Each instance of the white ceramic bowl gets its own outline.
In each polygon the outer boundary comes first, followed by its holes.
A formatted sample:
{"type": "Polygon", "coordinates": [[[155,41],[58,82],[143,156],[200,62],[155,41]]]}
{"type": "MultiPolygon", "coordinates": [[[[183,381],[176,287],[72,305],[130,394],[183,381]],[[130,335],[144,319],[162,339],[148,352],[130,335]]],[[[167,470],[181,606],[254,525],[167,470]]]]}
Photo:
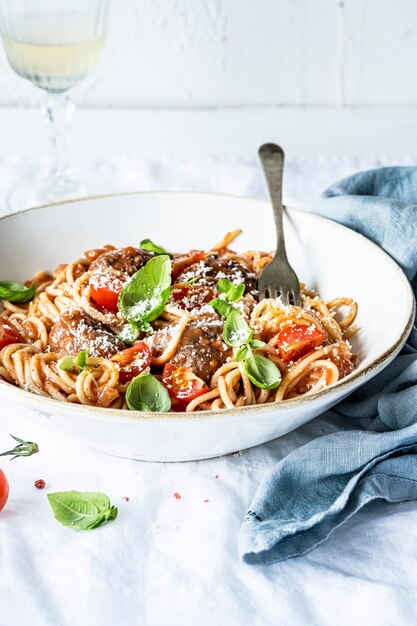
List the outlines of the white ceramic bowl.
{"type": "MultiPolygon", "coordinates": [[[[338,296],[352,296],[359,304],[358,322],[362,332],[351,341],[360,359],[359,368],[334,386],[305,399],[294,399],[279,403],[216,412],[155,414],[86,407],[43,398],[0,381],[0,400],[13,408],[17,406],[33,420],[47,420],[49,425],[90,447],[119,456],[154,461],[183,461],[213,457],[260,444],[289,432],[325,411],[381,371],[399,352],[411,328],[414,315],[414,299],[409,283],[400,269],[390,257],[362,236],[331,221],[297,209],[288,209],[285,224],[289,257],[301,280],[328,299],[338,296]]],[[[244,232],[233,245],[237,250],[274,248],[275,239],[271,208],[266,201],[221,195],[165,192],[154,192],[106,196],[32,209],[0,218],[0,278],[23,281],[41,269],[52,269],[60,263],[75,259],[87,249],[110,243],[118,246],[137,245],[142,238],[149,237],[166,248],[179,251],[207,247],[221,239],[227,231],[240,227],[244,232]]]]}

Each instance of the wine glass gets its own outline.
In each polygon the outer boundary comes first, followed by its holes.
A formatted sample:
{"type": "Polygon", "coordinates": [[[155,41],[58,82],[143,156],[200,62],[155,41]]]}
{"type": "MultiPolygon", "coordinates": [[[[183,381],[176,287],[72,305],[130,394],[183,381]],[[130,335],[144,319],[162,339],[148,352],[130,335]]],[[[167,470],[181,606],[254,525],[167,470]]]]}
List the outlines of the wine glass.
{"type": "Polygon", "coordinates": [[[0,27],[7,58],[14,71],[45,91],[42,109],[49,131],[50,157],[49,173],[46,178],[21,186],[10,193],[8,203],[10,210],[86,195],[86,190],[76,179],[70,166],[69,151],[69,131],[75,107],[67,92],[95,69],[103,53],[107,32],[109,0],[0,0],[0,27]]]}

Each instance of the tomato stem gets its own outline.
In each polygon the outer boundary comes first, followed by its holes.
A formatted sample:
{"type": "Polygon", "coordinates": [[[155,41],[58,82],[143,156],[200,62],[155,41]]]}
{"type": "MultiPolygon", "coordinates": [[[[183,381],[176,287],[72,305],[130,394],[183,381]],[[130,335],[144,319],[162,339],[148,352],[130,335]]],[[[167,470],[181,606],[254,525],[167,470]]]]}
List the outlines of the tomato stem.
{"type": "Polygon", "coordinates": [[[37,443],[25,441],[12,435],[10,436],[19,444],[11,450],[1,453],[0,452],[0,456],[5,456],[9,455],[12,456],[12,460],[18,457],[27,457],[39,452],[39,448],[37,443]]]}

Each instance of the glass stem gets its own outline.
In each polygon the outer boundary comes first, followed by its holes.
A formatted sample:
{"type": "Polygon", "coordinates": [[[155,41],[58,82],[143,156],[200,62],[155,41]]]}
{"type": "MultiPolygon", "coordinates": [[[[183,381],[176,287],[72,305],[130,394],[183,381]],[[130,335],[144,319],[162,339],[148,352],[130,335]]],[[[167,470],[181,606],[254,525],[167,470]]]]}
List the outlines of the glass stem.
{"type": "Polygon", "coordinates": [[[71,125],[75,109],[75,105],[67,94],[55,94],[47,93],[42,108],[42,112],[48,128],[49,134],[50,175],[57,179],[70,178],[70,142],[69,137],[71,125]]]}

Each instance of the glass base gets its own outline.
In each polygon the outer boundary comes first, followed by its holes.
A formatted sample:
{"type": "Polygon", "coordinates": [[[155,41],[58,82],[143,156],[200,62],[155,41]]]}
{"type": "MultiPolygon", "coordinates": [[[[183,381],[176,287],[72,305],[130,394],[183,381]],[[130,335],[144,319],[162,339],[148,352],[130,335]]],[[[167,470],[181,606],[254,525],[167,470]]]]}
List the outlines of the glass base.
{"type": "Polygon", "coordinates": [[[88,188],[83,182],[68,174],[58,176],[51,173],[47,178],[33,181],[15,187],[9,194],[7,198],[7,205],[10,212],[15,212],[20,210],[54,202],[58,202],[82,197],[93,193],[93,190],[88,188]]]}

